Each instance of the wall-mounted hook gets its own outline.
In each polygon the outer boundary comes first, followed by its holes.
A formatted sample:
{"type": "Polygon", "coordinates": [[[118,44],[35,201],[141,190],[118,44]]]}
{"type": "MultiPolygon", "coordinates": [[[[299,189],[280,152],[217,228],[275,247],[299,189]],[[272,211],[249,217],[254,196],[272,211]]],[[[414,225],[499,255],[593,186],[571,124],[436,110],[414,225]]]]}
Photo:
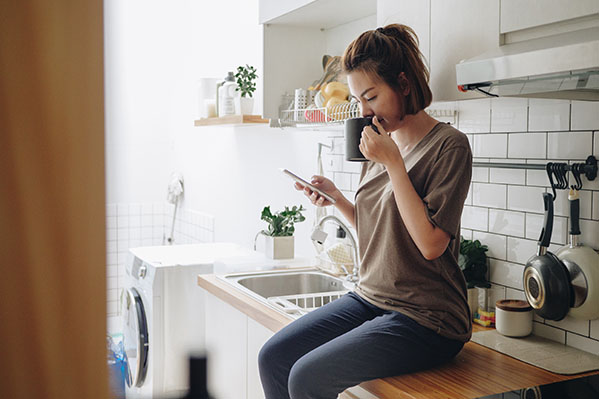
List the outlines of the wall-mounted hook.
{"type": "Polygon", "coordinates": [[[575,179],[576,183],[575,185],[570,185],[571,188],[575,190],[580,190],[582,187],[581,173],[584,173],[584,168],[585,164],[577,163],[579,164],[575,164],[571,165],[571,171],[575,179]]]}
{"type": "Polygon", "coordinates": [[[556,186],[554,182],[553,175],[553,163],[547,163],[545,168],[548,176],[549,180],[553,193],[553,198],[555,201],[556,195],[556,186]]]}

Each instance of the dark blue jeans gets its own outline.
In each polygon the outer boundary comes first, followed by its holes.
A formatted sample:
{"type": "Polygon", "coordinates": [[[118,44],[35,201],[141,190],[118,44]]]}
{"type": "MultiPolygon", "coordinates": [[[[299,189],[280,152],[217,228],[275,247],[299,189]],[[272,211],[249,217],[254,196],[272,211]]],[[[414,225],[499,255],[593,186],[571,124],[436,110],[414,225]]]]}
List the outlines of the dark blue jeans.
{"type": "Polygon", "coordinates": [[[259,355],[259,366],[261,381],[267,399],[334,399],[345,389],[371,379],[382,378],[427,369],[453,358],[463,348],[463,343],[445,338],[398,312],[383,310],[369,303],[355,293],[350,293],[296,320],[275,334],[262,348],[259,355]]]}

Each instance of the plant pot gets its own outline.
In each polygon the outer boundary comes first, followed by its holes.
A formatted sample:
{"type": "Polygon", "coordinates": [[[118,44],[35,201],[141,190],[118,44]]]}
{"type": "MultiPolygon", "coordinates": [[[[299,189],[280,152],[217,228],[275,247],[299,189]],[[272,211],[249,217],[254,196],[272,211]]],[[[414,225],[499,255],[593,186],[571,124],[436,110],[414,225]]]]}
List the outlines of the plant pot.
{"type": "Polygon", "coordinates": [[[468,302],[472,318],[474,315],[478,309],[479,299],[479,293],[478,288],[474,287],[475,288],[470,288],[467,290],[468,302]]]}
{"type": "Polygon", "coordinates": [[[238,105],[236,108],[238,109],[241,115],[252,115],[253,113],[254,102],[254,98],[250,97],[237,97],[238,105]]]}
{"type": "Polygon", "coordinates": [[[268,258],[273,259],[290,259],[294,257],[294,236],[276,237],[269,236],[265,236],[265,253],[268,258]]]}

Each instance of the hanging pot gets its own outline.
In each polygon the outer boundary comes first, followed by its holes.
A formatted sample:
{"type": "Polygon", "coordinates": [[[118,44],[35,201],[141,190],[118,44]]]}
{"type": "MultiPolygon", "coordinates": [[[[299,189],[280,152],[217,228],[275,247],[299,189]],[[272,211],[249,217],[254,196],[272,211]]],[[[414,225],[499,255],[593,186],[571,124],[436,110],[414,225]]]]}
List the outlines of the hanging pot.
{"type": "Polygon", "coordinates": [[[530,259],[525,266],[523,277],[524,290],[526,298],[537,314],[542,318],[559,321],[565,317],[573,304],[574,297],[568,270],[557,256],[546,250],[549,246],[553,227],[553,196],[549,193],[543,193],[545,215],[544,224],[539,240],[539,247],[538,254],[530,259]]]}
{"type": "Polygon", "coordinates": [[[582,244],[577,240],[580,234],[579,221],[579,202],[578,191],[571,189],[568,197],[570,201],[570,245],[561,248],[556,252],[556,256],[562,261],[569,270],[574,296],[574,303],[568,314],[574,317],[589,320],[599,318],[599,254],[589,247],[582,244]]]}

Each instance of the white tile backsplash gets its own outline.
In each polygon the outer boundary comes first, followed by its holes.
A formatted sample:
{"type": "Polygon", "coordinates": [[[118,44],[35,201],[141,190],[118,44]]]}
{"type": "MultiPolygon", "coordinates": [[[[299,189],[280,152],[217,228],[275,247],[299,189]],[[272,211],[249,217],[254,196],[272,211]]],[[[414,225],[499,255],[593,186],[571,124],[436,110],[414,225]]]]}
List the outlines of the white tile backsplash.
{"type": "Polygon", "coordinates": [[[590,322],[590,336],[592,339],[599,340],[599,319],[595,319],[590,322]]]}
{"type": "Polygon", "coordinates": [[[517,264],[500,260],[493,259],[489,259],[489,277],[491,282],[516,289],[522,289],[522,277],[524,266],[517,264]]]}
{"type": "Polygon", "coordinates": [[[529,99],[529,131],[564,131],[569,130],[570,118],[570,101],[566,100],[540,99],[529,99]]]}
{"type": "Polygon", "coordinates": [[[547,138],[545,133],[514,133],[508,135],[508,158],[513,158],[542,159],[546,158],[547,152],[547,138]]]}
{"type": "Polygon", "coordinates": [[[571,114],[571,130],[575,131],[578,130],[597,130],[599,127],[599,102],[589,101],[572,101],[571,114]]]}
{"type": "Polygon", "coordinates": [[[458,113],[458,129],[465,133],[477,133],[479,132],[486,133],[490,131],[491,123],[491,111],[490,107],[491,103],[491,99],[477,99],[471,100],[462,101],[457,103],[458,113]]]}
{"type": "Polygon", "coordinates": [[[507,155],[507,134],[475,134],[474,139],[473,156],[476,157],[505,158],[507,155]]]}
{"type": "Polygon", "coordinates": [[[494,258],[500,260],[506,260],[507,248],[507,237],[503,235],[494,234],[475,231],[473,233],[473,239],[478,240],[487,245],[488,249],[486,253],[488,257],[494,258]]]}
{"type": "Polygon", "coordinates": [[[478,206],[483,206],[493,208],[506,208],[506,185],[500,184],[473,183],[472,185],[473,205],[478,206]]]}
{"type": "Polygon", "coordinates": [[[566,334],[567,345],[584,351],[592,353],[599,356],[599,341],[589,338],[568,332],[566,334]]]}
{"type": "Polygon", "coordinates": [[[564,160],[573,160],[584,161],[590,154],[590,149],[592,148],[593,142],[592,132],[558,132],[556,133],[548,133],[547,144],[547,157],[550,158],[564,160]]]}
{"type": "Polygon", "coordinates": [[[563,319],[559,321],[546,320],[546,324],[565,330],[573,332],[577,334],[588,336],[589,334],[589,321],[575,318],[568,315],[563,319]]]}
{"type": "Polygon", "coordinates": [[[536,255],[538,248],[537,242],[530,240],[512,237],[508,237],[507,242],[507,261],[512,262],[519,263],[525,265],[532,256],[536,255]]]}
{"type": "Polygon", "coordinates": [[[489,210],[487,208],[470,206],[465,206],[462,213],[461,227],[475,230],[488,231],[488,214],[489,210]]]}
{"type": "Polygon", "coordinates": [[[533,334],[544,338],[564,344],[566,343],[566,331],[544,324],[535,322],[533,324],[533,334]]]}
{"type": "Polygon", "coordinates": [[[516,212],[493,209],[489,209],[489,231],[495,233],[518,237],[524,237],[525,229],[525,213],[521,212],[516,212]]]}
{"type": "Polygon", "coordinates": [[[518,185],[522,185],[526,184],[526,175],[525,170],[511,169],[490,168],[489,183],[498,183],[518,185]]]}
{"type": "Polygon", "coordinates": [[[527,131],[528,117],[528,99],[514,98],[493,98],[491,101],[491,132],[523,132],[527,131]]]}
{"type": "Polygon", "coordinates": [[[546,190],[542,188],[525,186],[508,186],[508,199],[507,203],[508,209],[542,213],[543,211],[543,204],[542,195],[546,190]]]}

